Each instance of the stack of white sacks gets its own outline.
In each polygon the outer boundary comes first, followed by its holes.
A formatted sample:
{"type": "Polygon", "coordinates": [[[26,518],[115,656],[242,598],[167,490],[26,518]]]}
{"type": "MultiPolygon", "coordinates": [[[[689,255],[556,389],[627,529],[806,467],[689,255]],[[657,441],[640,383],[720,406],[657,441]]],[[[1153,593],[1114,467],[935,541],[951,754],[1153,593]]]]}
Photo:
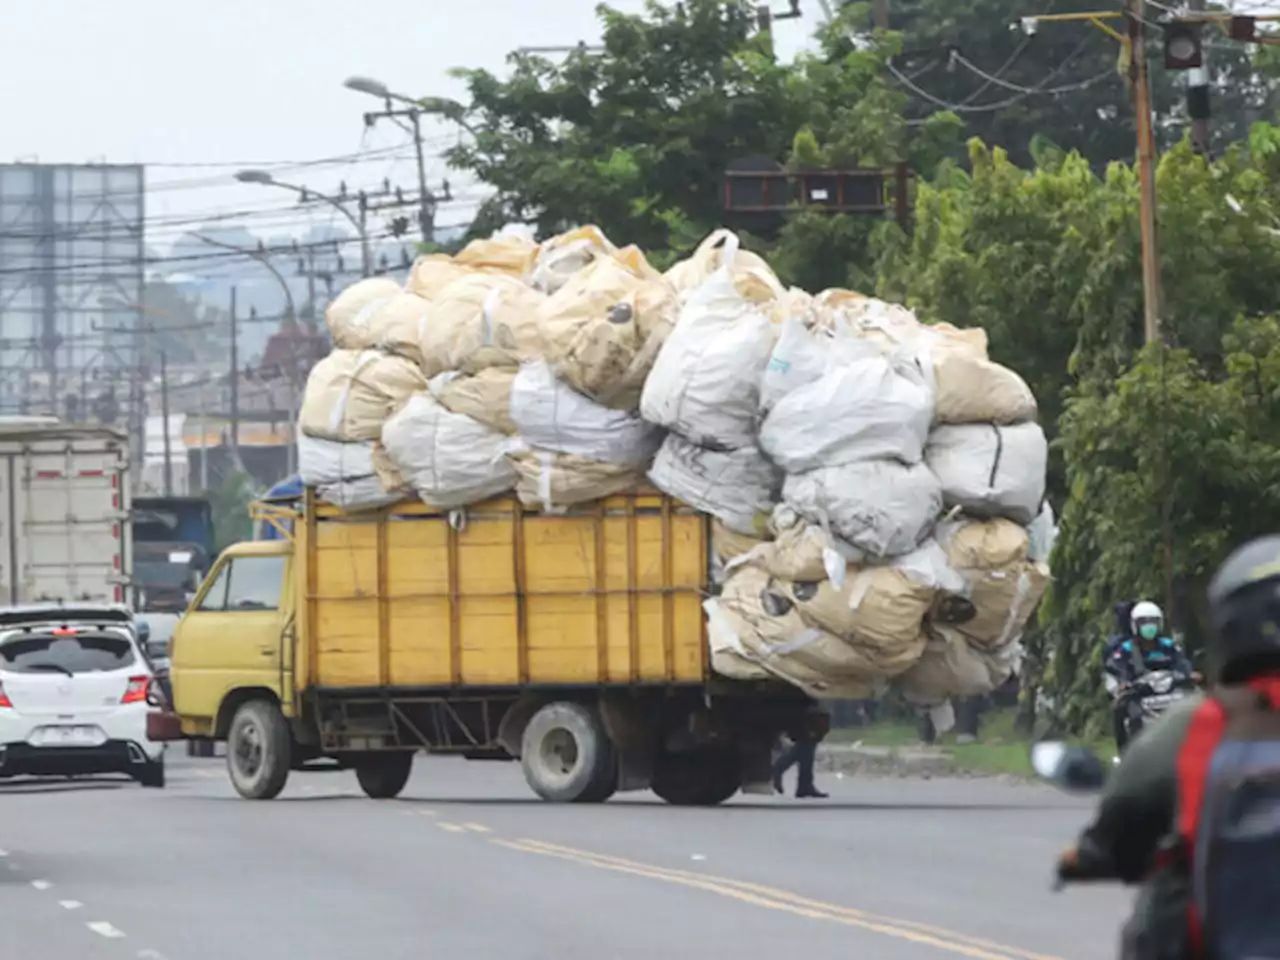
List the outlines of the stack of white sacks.
{"type": "Polygon", "coordinates": [[[538,245],[516,235],[475,242],[455,257],[420,257],[405,288],[385,279],[362,280],[337,297],[325,315],[337,349],[312,372],[300,418],[302,479],[324,499],[347,509],[375,508],[413,495],[446,510],[514,491],[525,505],[550,513],[650,484],[711,515],[719,595],[705,602],[713,668],[730,678],[782,678],[819,697],[879,695],[891,681],[922,706],[994,689],[1019,667],[1021,633],[1047,585],[1052,516],[1042,506],[1048,452],[1033,398],[1022,378],[989,360],[984,332],[921,324],[907,310],[844,290],[812,296],[783,286],[761,258],[740,248],[733,233],[716,231],[689,258],[660,275],[635,248],[618,249],[598,229],[587,226],[538,245]]]}

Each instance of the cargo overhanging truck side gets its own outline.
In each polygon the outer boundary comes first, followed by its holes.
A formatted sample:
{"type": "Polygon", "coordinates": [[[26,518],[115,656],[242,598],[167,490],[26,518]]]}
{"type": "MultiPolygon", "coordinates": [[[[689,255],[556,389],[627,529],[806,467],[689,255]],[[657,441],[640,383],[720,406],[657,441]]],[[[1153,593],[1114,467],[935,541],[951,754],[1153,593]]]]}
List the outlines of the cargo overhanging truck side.
{"type": "Polygon", "coordinates": [[[0,606],[61,602],[132,603],[130,576],[132,563],[128,442],[124,433],[104,427],[18,420],[0,420],[0,606]]]}
{"type": "Polygon", "coordinates": [[[290,535],[234,545],[224,550],[175,632],[172,647],[173,713],[153,713],[153,737],[226,740],[229,776],[242,797],[265,800],[280,794],[290,773],[323,762],[351,768],[370,797],[394,797],[405,787],[417,750],[477,759],[519,759],[531,790],[547,801],[600,802],[618,791],[652,789],[671,804],[712,806],[741,790],[771,793],[771,752],[778,735],[826,719],[807,696],[786,684],[719,679],[710,669],[702,603],[709,592],[709,518],[655,491],[621,495],[552,515],[535,512],[509,496],[455,511],[440,511],[416,501],[350,515],[318,503],[309,489],[300,506],[262,505],[258,513],[290,535]]]}

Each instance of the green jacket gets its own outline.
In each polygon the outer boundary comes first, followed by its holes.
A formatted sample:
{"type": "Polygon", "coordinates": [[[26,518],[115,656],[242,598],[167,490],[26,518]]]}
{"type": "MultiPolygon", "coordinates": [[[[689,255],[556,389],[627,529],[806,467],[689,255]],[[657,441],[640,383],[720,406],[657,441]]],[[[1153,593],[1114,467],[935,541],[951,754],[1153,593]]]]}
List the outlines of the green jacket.
{"type": "Polygon", "coordinates": [[[1135,903],[1134,913],[1123,934],[1122,958],[1138,960],[1171,960],[1190,956],[1186,938],[1190,888],[1189,878],[1175,870],[1152,871],[1157,850],[1174,833],[1177,803],[1176,762],[1193,714],[1203,699],[1197,695],[1175,704],[1158,722],[1147,728],[1127,747],[1122,764],[1116,767],[1102,795],[1095,818],[1082,835],[1079,846],[1103,852],[1126,884],[1145,883],[1135,903]]]}

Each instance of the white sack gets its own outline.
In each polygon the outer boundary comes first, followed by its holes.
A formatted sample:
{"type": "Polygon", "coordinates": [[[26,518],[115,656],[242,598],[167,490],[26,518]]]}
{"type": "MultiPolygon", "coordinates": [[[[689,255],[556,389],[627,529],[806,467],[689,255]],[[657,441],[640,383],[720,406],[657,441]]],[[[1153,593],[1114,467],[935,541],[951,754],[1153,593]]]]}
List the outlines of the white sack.
{"type": "Polygon", "coordinates": [[[942,493],[938,480],[929,469],[920,464],[909,466],[890,460],[872,460],[827,467],[788,476],[783,487],[783,499],[807,520],[825,526],[846,542],[862,550],[871,558],[893,557],[914,551],[925,538],[942,508],[942,493]]]}
{"type": "Polygon", "coordinates": [[[820,379],[829,370],[864,358],[881,356],[882,352],[876,345],[852,335],[843,327],[814,329],[801,317],[791,316],[781,325],[778,337],[761,379],[759,404],[762,414],[767,414],[785,396],[820,379]]]}
{"type": "Polygon", "coordinates": [[[418,366],[407,359],[373,350],[359,351],[335,350],[313,366],[308,376],[299,413],[299,431],[314,437],[343,441],[375,440],[388,417],[397,410],[416,392],[425,389],[426,383],[418,366]]]}
{"type": "Polygon", "coordinates": [[[663,430],[633,415],[597,404],[557,379],[546,361],[536,360],[524,364],[516,376],[511,390],[510,415],[521,437],[531,445],[548,450],[575,455],[598,462],[618,465],[646,463],[653,458],[662,442],[663,430]]]}
{"type": "Polygon", "coordinates": [[[382,443],[388,458],[427,504],[446,509],[464,506],[513,489],[517,481],[516,471],[504,455],[510,442],[504,435],[464,415],[451,413],[428,394],[422,393],[415,396],[396,414],[387,421],[382,430],[382,443]]]}
{"type": "Polygon", "coordinates": [[[355,321],[371,304],[379,303],[403,293],[400,285],[390,278],[374,277],[358,281],[346,287],[326,307],[324,317],[334,345],[341,349],[363,349],[373,346],[364,334],[363,324],[355,321]]]}
{"type": "Polygon", "coordinates": [[[706,448],[724,450],[755,446],[760,379],[773,348],[776,330],[764,308],[743,297],[733,283],[732,263],[738,240],[731,236],[725,245],[725,264],[689,296],[647,379],[641,399],[641,412],[645,419],[661,425],[706,448]]]}
{"type": "Polygon", "coordinates": [[[554,294],[578,272],[598,259],[616,257],[618,251],[599,228],[593,225],[587,225],[569,231],[546,241],[539,246],[533,265],[526,279],[529,285],[548,294],[554,294]]]}
{"type": "Polygon", "coordinates": [[[1049,502],[1045,501],[1040,512],[1028,527],[1027,533],[1029,538],[1028,559],[1035,563],[1043,563],[1047,564],[1058,536],[1058,529],[1053,510],[1049,502]]]}
{"type": "Polygon", "coordinates": [[[385,489],[375,470],[372,458],[373,442],[341,442],[316,438],[299,433],[297,444],[299,473],[303,484],[317,488],[317,493],[322,500],[346,509],[360,509],[385,505],[402,499],[402,493],[385,489]]]}
{"type": "Polygon", "coordinates": [[[765,453],[788,472],[795,473],[861,460],[895,459],[907,464],[919,463],[933,416],[932,394],[920,369],[908,361],[870,355],[828,369],[819,379],[791,391],[778,401],[760,427],[760,444],[765,453]]]}
{"type": "Polygon", "coordinates": [[[1039,512],[1045,492],[1048,446],[1043,430],[1034,422],[1005,427],[983,424],[938,426],[930,435],[925,454],[926,462],[941,482],[946,506],[959,506],[976,517],[1005,517],[1023,525],[1030,524],[1039,512]]]}
{"type": "Polygon", "coordinates": [[[712,451],[692,444],[675,434],[668,434],[659,451],[649,472],[650,481],[665,493],[715,517],[736,532],[758,536],[763,535],[768,518],[775,504],[781,473],[753,446],[727,452],[712,451]]]}

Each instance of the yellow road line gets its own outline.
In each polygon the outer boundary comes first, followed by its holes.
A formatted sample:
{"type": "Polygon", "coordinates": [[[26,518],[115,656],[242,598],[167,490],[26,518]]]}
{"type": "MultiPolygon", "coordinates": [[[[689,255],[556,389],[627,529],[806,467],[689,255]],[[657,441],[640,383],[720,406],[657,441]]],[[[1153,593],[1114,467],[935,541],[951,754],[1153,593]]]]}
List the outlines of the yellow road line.
{"type": "Polygon", "coordinates": [[[696,888],[766,908],[778,910],[813,919],[840,923],[914,942],[981,960],[1061,960],[1056,957],[1031,952],[922,923],[880,916],[851,908],[803,897],[791,892],[743,881],[649,864],[535,840],[510,841],[493,839],[493,843],[519,851],[553,857],[588,866],[616,871],[696,888]]]}
{"type": "Polygon", "coordinates": [[[458,824],[443,822],[436,822],[438,827],[449,832],[457,833],[464,832],[464,827],[458,824]]]}
{"type": "Polygon", "coordinates": [[[478,833],[487,833],[491,832],[489,827],[477,823],[469,822],[462,825],[468,830],[478,833]]]}
{"type": "Polygon", "coordinates": [[[432,817],[437,816],[437,811],[427,808],[417,808],[415,812],[420,815],[428,817],[432,817]]]}

